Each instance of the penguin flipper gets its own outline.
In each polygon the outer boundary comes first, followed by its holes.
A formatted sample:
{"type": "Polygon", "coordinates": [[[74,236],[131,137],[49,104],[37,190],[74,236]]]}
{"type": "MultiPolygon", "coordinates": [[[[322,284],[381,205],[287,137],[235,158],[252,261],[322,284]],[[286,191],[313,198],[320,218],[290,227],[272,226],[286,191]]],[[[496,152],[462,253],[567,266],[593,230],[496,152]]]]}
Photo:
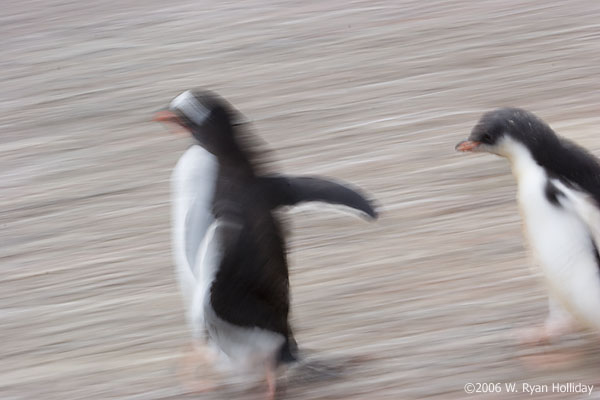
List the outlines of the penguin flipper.
{"type": "Polygon", "coordinates": [[[558,200],[563,207],[572,211],[585,223],[596,248],[600,248],[600,207],[592,196],[582,191],[564,184],[564,183],[557,179],[553,179],[549,181],[557,188],[563,196],[559,196],[558,200]]]}
{"type": "Polygon", "coordinates": [[[357,190],[350,187],[346,184],[335,182],[324,178],[300,176],[301,177],[287,176],[269,176],[259,178],[269,193],[272,193],[272,202],[271,206],[273,209],[284,206],[293,206],[301,203],[312,202],[321,202],[345,206],[358,211],[372,219],[376,219],[378,214],[371,202],[367,199],[357,190]]]}

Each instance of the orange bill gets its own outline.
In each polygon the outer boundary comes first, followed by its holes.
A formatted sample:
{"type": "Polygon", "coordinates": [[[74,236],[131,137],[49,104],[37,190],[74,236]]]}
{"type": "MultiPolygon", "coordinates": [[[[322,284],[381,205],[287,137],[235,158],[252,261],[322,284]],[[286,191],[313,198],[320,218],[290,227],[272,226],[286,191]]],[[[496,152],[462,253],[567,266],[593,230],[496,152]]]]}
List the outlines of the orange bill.
{"type": "Polygon", "coordinates": [[[160,122],[177,122],[178,118],[176,114],[170,111],[166,110],[163,110],[156,113],[153,118],[153,121],[160,122]]]}
{"type": "Polygon", "coordinates": [[[476,148],[482,143],[477,141],[476,141],[464,140],[466,141],[462,141],[456,145],[455,150],[463,152],[472,151],[476,148]]]}

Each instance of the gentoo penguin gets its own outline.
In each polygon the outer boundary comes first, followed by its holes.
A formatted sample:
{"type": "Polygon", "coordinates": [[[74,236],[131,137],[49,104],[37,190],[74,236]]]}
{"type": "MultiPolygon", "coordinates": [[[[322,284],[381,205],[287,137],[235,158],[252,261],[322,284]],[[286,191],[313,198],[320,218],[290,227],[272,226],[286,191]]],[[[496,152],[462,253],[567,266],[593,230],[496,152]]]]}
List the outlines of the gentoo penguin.
{"type": "Polygon", "coordinates": [[[155,120],[173,123],[189,132],[195,141],[179,160],[172,174],[172,209],[173,215],[172,244],[178,279],[183,296],[188,322],[195,341],[203,352],[212,351],[211,358],[228,361],[229,366],[261,371],[268,384],[268,400],[275,397],[275,372],[278,365],[295,361],[298,357],[297,346],[288,320],[289,308],[289,286],[285,239],[280,222],[273,211],[279,207],[312,201],[328,202],[347,206],[374,220],[377,215],[373,207],[361,194],[342,184],[315,177],[266,176],[259,174],[251,151],[240,138],[241,126],[235,122],[239,113],[225,100],[210,92],[188,90],[173,99],[168,108],[155,116],[155,120]]]}
{"type": "Polygon", "coordinates": [[[528,111],[514,108],[505,108],[486,113],[474,127],[468,139],[457,144],[456,150],[466,152],[487,152],[507,158],[518,185],[517,198],[524,225],[524,231],[533,254],[535,264],[539,266],[548,288],[550,312],[544,325],[529,333],[528,340],[545,341],[569,332],[580,326],[600,330],[600,259],[598,248],[600,241],[600,163],[598,159],[577,144],[559,136],[544,122],[528,111]]]}

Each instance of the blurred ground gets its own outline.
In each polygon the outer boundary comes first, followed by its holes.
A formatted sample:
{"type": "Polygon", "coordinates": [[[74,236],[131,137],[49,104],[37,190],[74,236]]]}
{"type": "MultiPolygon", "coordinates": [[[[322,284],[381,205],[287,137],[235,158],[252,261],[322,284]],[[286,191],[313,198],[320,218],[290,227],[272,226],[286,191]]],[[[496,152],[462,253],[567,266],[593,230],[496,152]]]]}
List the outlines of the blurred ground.
{"type": "MultiPolygon", "coordinates": [[[[384,208],[380,221],[372,225],[339,214],[304,212],[292,214],[291,263],[294,324],[300,344],[324,355],[367,355],[372,358],[339,382],[289,386],[285,399],[368,399],[465,398],[463,387],[467,382],[579,382],[597,385],[592,397],[600,398],[600,340],[592,335],[577,335],[556,346],[538,349],[518,347],[511,337],[512,329],[541,323],[547,313],[543,289],[528,268],[514,196],[515,184],[505,161],[488,156],[455,154],[453,144],[465,137],[482,112],[503,105],[521,106],[536,112],[563,135],[575,139],[600,155],[600,1],[381,1],[232,2],[96,1],[4,1],[0,18],[1,48],[0,135],[0,399],[216,399],[220,396],[187,394],[173,377],[176,360],[188,339],[170,260],[168,182],[170,170],[189,142],[148,121],[152,113],[185,88],[200,86],[214,89],[244,111],[275,151],[282,171],[301,174],[317,173],[347,179],[371,193],[384,208]],[[528,369],[527,359],[558,348],[584,354],[570,365],[528,369]]],[[[548,393],[533,398],[589,398],[548,393]]],[[[528,398],[505,394],[470,398],[528,398]]]]}

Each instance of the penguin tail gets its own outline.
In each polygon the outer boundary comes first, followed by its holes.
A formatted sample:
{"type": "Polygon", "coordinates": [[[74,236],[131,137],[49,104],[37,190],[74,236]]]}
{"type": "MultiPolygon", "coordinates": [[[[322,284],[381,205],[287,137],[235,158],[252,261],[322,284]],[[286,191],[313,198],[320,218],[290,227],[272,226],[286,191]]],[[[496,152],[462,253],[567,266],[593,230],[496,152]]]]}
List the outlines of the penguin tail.
{"type": "Polygon", "coordinates": [[[358,368],[362,368],[365,363],[372,361],[371,357],[363,356],[316,356],[312,355],[299,357],[295,363],[289,366],[289,379],[303,384],[310,383],[315,383],[335,380],[343,378],[358,368]]]}
{"type": "Polygon", "coordinates": [[[279,364],[290,364],[298,362],[300,359],[298,352],[298,347],[296,341],[292,338],[286,338],[286,340],[280,349],[277,360],[279,364]]]}

